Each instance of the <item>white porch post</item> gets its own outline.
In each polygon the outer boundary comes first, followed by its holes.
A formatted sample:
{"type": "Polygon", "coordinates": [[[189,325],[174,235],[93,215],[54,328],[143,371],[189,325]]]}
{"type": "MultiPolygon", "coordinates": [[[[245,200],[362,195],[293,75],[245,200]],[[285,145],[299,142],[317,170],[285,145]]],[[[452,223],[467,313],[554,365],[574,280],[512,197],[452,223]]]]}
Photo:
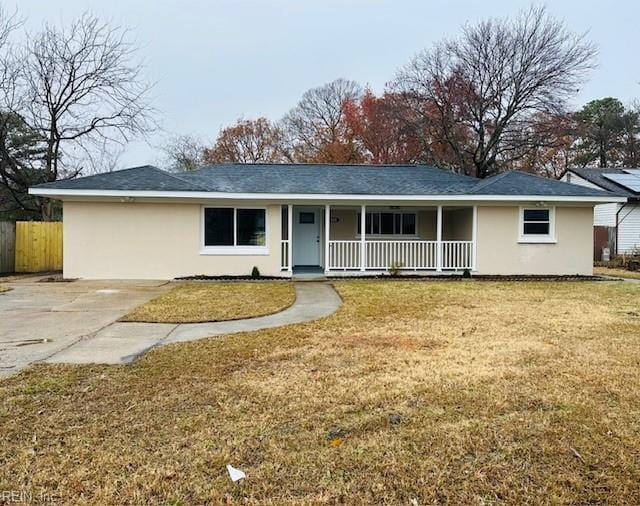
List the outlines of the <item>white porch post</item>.
{"type": "Polygon", "coordinates": [[[293,236],[292,238],[293,230],[293,205],[289,203],[288,208],[287,215],[287,222],[288,220],[287,227],[288,232],[287,235],[288,241],[287,246],[288,272],[292,272],[292,266],[293,262],[292,255],[292,248],[293,236]]]}
{"type": "Polygon", "coordinates": [[[437,210],[437,242],[436,261],[437,259],[436,268],[437,271],[442,271],[442,252],[443,254],[442,247],[442,205],[438,205],[437,210]]]}
{"type": "Polygon", "coordinates": [[[326,204],[325,207],[325,240],[325,248],[324,261],[325,273],[329,273],[330,265],[330,247],[329,243],[330,239],[330,205],[326,204]]]}
{"type": "Polygon", "coordinates": [[[472,271],[476,271],[477,267],[476,262],[477,250],[476,246],[477,242],[477,205],[474,205],[473,208],[472,234],[472,257],[471,261],[472,265],[472,271]]]}
{"type": "Polygon", "coordinates": [[[360,228],[361,232],[360,245],[360,271],[365,272],[367,263],[366,254],[366,232],[365,228],[366,222],[366,206],[361,204],[360,228]]]}

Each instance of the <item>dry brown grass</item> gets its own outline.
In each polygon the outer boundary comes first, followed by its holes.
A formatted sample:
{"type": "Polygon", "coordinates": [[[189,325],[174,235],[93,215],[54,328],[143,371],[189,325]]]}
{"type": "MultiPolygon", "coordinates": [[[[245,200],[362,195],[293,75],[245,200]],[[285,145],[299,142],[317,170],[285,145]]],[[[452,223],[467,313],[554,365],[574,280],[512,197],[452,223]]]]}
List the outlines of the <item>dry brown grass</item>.
{"type": "Polygon", "coordinates": [[[594,267],[594,274],[597,275],[618,277],[625,278],[636,279],[640,279],[640,272],[636,271],[632,271],[620,268],[598,267],[594,267]]]}
{"type": "Polygon", "coordinates": [[[640,494],[640,285],[611,282],[380,282],[352,281],[336,284],[346,303],[336,314],[322,321],[165,347],[153,351],[131,367],[38,366],[0,383],[0,489],[44,490],[75,504],[329,503],[454,504],[638,504],[640,494]],[[247,480],[233,485],[224,470],[227,462],[247,472],[247,480]]]}
{"type": "Polygon", "coordinates": [[[216,282],[212,283],[191,283],[178,285],[169,292],[138,307],[123,317],[120,321],[171,323],[189,323],[231,320],[266,315],[280,311],[293,304],[295,297],[293,284],[285,282],[216,282]]]}
{"type": "Polygon", "coordinates": [[[9,287],[5,285],[0,284],[0,293],[6,292],[10,290],[10,287],[9,287]]]}

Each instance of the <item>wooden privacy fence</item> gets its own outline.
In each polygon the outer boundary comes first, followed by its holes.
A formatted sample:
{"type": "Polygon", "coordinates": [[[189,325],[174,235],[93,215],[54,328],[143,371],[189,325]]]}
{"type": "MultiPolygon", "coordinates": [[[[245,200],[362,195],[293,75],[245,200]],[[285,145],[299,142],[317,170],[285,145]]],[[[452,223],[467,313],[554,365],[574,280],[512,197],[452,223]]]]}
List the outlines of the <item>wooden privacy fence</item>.
{"type": "Polygon", "coordinates": [[[0,221],[0,273],[10,273],[15,271],[15,223],[6,221],[0,221]]]}
{"type": "Polygon", "coordinates": [[[63,257],[62,222],[16,222],[15,267],[15,272],[40,272],[61,270],[63,257]]]}

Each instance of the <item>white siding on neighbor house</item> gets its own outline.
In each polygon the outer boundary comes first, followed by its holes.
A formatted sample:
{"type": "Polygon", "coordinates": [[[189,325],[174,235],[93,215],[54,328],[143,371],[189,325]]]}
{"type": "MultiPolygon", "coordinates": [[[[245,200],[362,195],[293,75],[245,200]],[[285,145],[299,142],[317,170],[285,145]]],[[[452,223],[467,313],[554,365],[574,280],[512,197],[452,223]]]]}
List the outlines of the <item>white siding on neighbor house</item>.
{"type": "Polygon", "coordinates": [[[616,214],[619,208],[619,203],[611,203],[607,204],[598,205],[594,207],[594,225],[597,226],[616,227],[616,214]]]}
{"type": "Polygon", "coordinates": [[[629,253],[640,248],[640,205],[632,205],[628,204],[619,212],[618,241],[618,254],[629,253]]]}
{"type": "MultiPolygon", "coordinates": [[[[594,225],[599,226],[616,227],[616,214],[619,208],[620,204],[616,203],[611,203],[609,204],[603,204],[595,206],[594,211],[594,225]]],[[[602,190],[603,188],[573,173],[566,172],[560,180],[581,186],[602,190]]]]}

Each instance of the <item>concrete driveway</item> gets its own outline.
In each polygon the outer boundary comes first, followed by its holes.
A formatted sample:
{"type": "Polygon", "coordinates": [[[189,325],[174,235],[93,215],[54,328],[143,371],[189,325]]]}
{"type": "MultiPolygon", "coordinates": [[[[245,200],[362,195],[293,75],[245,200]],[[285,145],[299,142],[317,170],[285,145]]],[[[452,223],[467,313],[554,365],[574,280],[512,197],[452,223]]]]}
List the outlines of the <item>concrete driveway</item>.
{"type": "Polygon", "coordinates": [[[107,326],[135,307],[168,290],[171,286],[165,281],[104,281],[40,282],[41,277],[30,277],[7,283],[0,279],[2,283],[11,287],[11,291],[0,294],[0,378],[14,373],[33,362],[42,361],[107,326]]]}

